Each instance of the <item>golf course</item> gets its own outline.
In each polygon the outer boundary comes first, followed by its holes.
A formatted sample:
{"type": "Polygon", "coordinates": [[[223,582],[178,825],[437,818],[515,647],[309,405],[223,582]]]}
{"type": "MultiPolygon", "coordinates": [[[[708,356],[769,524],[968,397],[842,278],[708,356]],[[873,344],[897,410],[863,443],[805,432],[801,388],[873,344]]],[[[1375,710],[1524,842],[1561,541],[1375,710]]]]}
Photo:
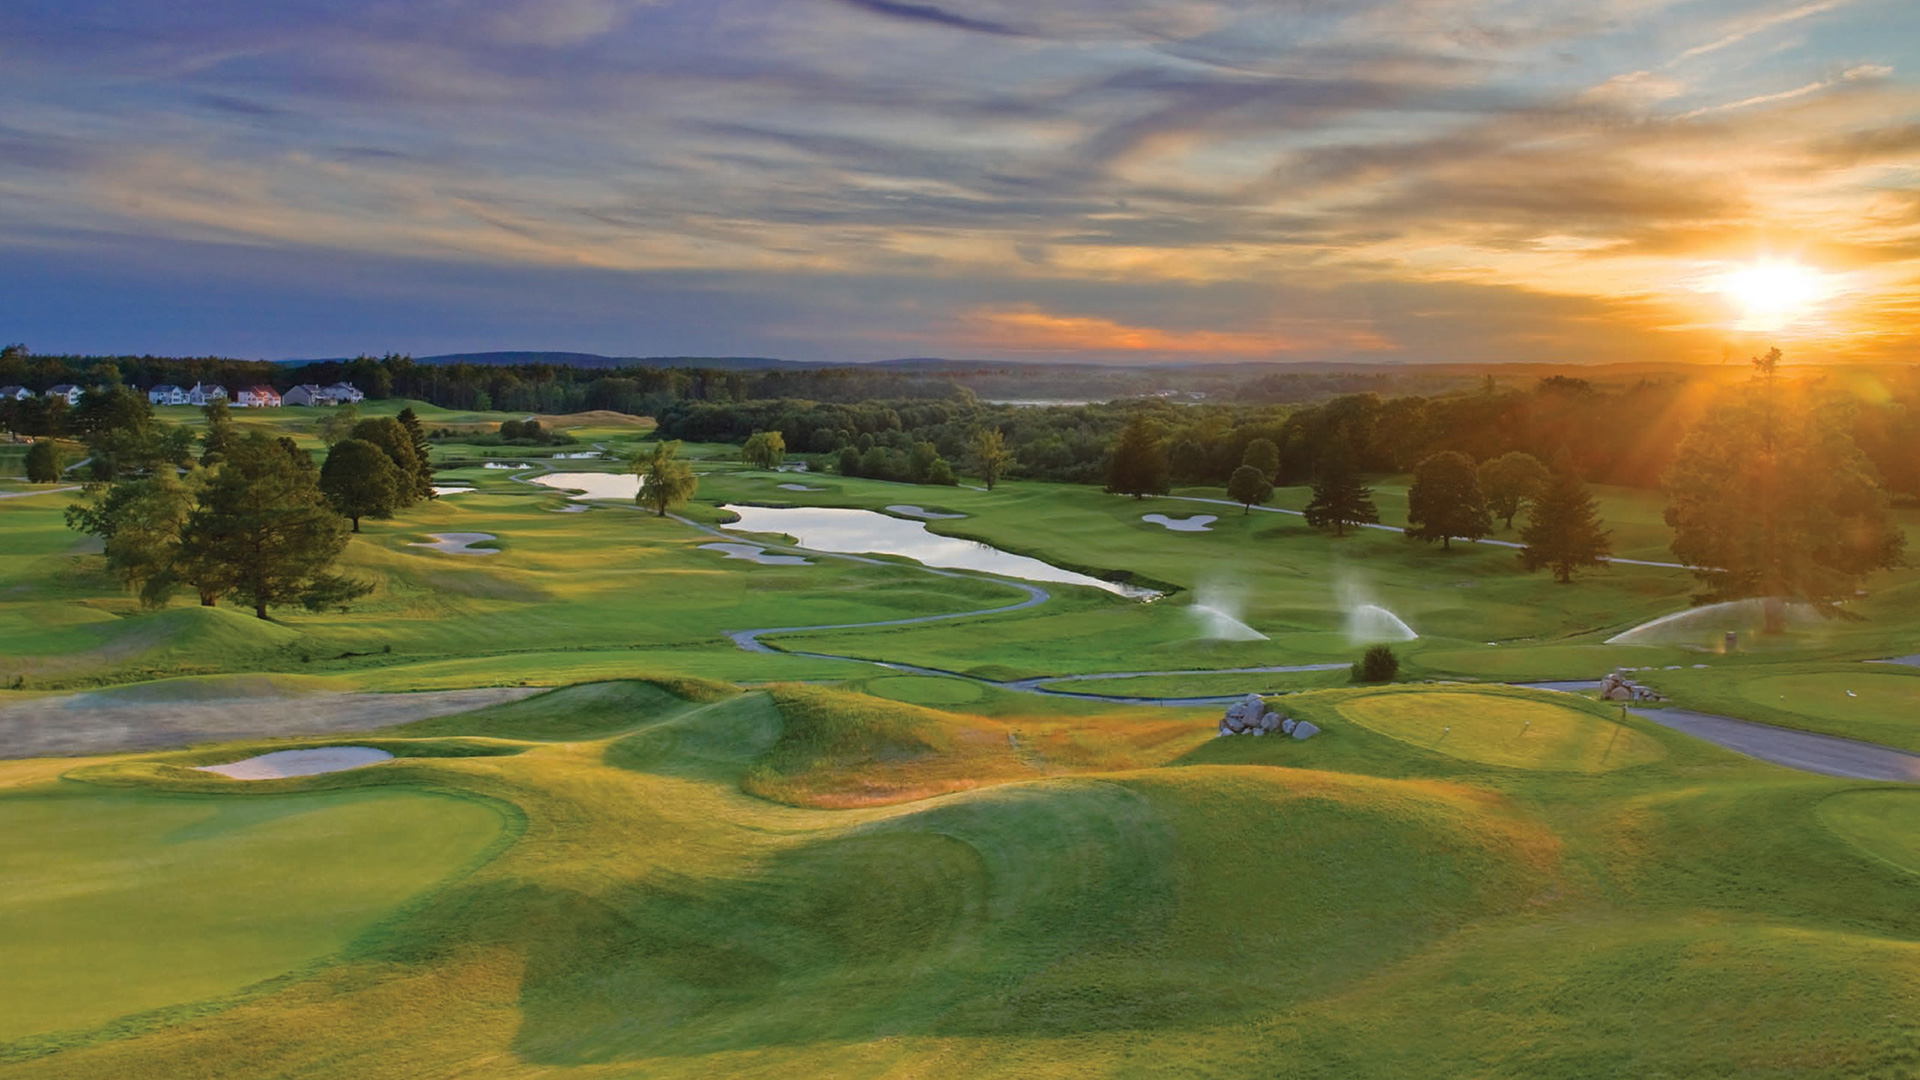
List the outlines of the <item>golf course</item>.
{"type": "MultiPolygon", "coordinates": [[[[1647,627],[1689,609],[1698,582],[1677,560],[1657,490],[1594,486],[1615,559],[1567,584],[1521,568],[1513,529],[1443,546],[1408,540],[1408,476],[1373,481],[1381,524],[1338,536],[1307,524],[1308,487],[1281,486],[1260,506],[1197,485],[1139,499],[1038,479],[928,486],[748,465],[737,444],[684,443],[698,493],[666,514],[636,504],[630,461],[659,445],[649,420],[602,412],[545,418],[564,447],[507,447],[435,437],[432,498],[359,523],[336,566],[368,591],[322,609],[141,603],[109,571],[99,541],[67,526],[80,486],[0,481],[0,1079],[226,1077],[1895,1077],[1920,1071],[1920,788],[1750,757],[1660,721],[1678,710],[1863,745],[1895,762],[1920,753],[1920,667],[1891,661],[1920,654],[1920,570],[1881,571],[1835,616],[1765,635],[1708,617],[1647,627]],[[1224,735],[1222,709],[1251,693],[1312,737],[1224,735]],[[1360,683],[1348,666],[1384,642],[1399,664],[1392,679],[1360,683]],[[1650,692],[1641,702],[1599,701],[1598,679],[1619,670],[1650,692]]],[[[315,409],[236,410],[236,423],[320,452],[315,409]]],[[[478,431],[523,415],[368,400],[362,417],[414,409],[427,427],[478,431]]],[[[1920,541],[1920,510],[1895,508],[1894,524],[1920,541]]],[[[163,406],[160,418],[194,428],[200,410],[163,406]]]]}

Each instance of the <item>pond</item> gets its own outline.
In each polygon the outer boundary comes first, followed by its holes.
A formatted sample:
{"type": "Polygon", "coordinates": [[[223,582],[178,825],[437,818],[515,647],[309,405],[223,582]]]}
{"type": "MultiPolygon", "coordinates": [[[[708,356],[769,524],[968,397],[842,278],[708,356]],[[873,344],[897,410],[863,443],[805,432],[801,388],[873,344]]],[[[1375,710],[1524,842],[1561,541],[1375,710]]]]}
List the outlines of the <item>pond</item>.
{"type": "Polygon", "coordinates": [[[559,472],[527,478],[532,483],[561,490],[576,492],[572,497],[576,500],[609,500],[634,501],[641,486],[641,477],[631,473],[559,472]]]}
{"type": "Polygon", "coordinates": [[[728,505],[723,508],[740,515],[740,521],[722,527],[733,531],[786,534],[794,537],[801,546],[820,551],[854,554],[884,554],[908,557],[931,567],[974,571],[1032,581],[1087,586],[1134,599],[1151,600],[1161,595],[1152,590],[1106,581],[1046,563],[1038,559],[1006,553],[981,542],[933,534],[924,522],[904,520],[868,510],[809,507],[776,508],[728,505]]]}

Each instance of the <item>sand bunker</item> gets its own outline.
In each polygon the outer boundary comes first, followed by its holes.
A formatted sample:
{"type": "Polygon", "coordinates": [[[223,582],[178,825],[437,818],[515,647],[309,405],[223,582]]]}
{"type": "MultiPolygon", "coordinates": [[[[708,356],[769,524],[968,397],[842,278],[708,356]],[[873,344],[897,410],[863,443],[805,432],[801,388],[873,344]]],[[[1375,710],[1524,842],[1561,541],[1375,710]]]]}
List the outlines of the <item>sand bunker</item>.
{"type": "Polygon", "coordinates": [[[485,463],[482,468],[494,470],[518,470],[529,469],[533,467],[530,463],[516,463],[494,462],[490,461],[485,463]]]}
{"type": "Polygon", "coordinates": [[[912,504],[897,504],[886,506],[887,511],[905,516],[928,520],[946,520],[963,519],[967,515],[935,512],[912,504]]]}
{"type": "Polygon", "coordinates": [[[467,486],[434,485],[432,489],[436,496],[445,496],[459,494],[471,493],[476,490],[473,486],[467,486]]]}
{"type": "Polygon", "coordinates": [[[277,751],[226,764],[196,767],[198,771],[212,772],[239,780],[264,780],[323,774],[359,768],[391,760],[394,756],[386,751],[368,747],[327,747],[321,748],[277,751]]]}
{"type": "Polygon", "coordinates": [[[461,555],[495,555],[501,553],[496,549],[483,549],[471,547],[470,545],[498,539],[494,534],[471,532],[428,534],[434,542],[418,542],[407,545],[428,548],[445,553],[461,555]]]}
{"type": "Polygon", "coordinates": [[[823,488],[813,487],[807,485],[794,483],[782,483],[777,485],[778,488],[783,490],[801,492],[812,492],[824,490],[823,488]]]}
{"type": "Polygon", "coordinates": [[[584,513],[592,508],[584,504],[570,503],[567,505],[556,508],[551,508],[548,512],[568,514],[584,513]]]}
{"type": "Polygon", "coordinates": [[[707,543],[699,546],[703,550],[709,550],[723,552],[726,558],[748,561],[763,565],[810,565],[809,561],[802,557],[794,555],[781,555],[769,554],[765,547],[757,545],[730,543],[707,543]]]}
{"type": "Polygon", "coordinates": [[[1214,515],[1196,515],[1183,519],[1175,519],[1159,513],[1151,513],[1143,516],[1141,521],[1160,525],[1169,530],[1179,532],[1202,532],[1211,531],[1210,524],[1219,519],[1214,515]]]}

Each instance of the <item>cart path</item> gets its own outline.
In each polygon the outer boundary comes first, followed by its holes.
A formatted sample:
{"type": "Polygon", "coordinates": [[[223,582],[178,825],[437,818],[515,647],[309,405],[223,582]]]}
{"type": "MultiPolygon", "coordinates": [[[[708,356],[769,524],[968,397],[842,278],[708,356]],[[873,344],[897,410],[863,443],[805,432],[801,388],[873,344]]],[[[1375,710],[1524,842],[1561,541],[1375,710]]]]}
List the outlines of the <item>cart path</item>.
{"type": "Polygon", "coordinates": [[[1635,714],[1668,728],[1707,741],[1740,754],[1803,771],[1852,779],[1920,783],[1920,755],[1876,744],[1683,709],[1665,708],[1637,710],[1635,714]]]}

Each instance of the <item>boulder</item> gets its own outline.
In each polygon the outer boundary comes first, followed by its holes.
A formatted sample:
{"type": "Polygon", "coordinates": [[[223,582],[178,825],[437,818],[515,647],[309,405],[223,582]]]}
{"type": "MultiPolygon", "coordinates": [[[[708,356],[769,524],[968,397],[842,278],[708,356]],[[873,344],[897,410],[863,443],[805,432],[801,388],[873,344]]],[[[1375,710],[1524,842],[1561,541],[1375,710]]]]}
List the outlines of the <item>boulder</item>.
{"type": "Polygon", "coordinates": [[[1219,725],[1218,734],[1222,737],[1229,736],[1236,733],[1230,727],[1227,721],[1223,719],[1219,725]]]}
{"type": "Polygon", "coordinates": [[[1311,737],[1321,731],[1317,726],[1308,721],[1298,721],[1294,725],[1290,733],[1295,740],[1303,740],[1311,737]]]}
{"type": "Polygon", "coordinates": [[[1281,729],[1283,733],[1290,735],[1295,731],[1298,722],[1290,718],[1282,721],[1281,729]]]}
{"type": "Polygon", "coordinates": [[[1271,733],[1279,730],[1283,719],[1278,714],[1273,712],[1267,712],[1261,719],[1259,726],[1261,731],[1271,733]]]}

